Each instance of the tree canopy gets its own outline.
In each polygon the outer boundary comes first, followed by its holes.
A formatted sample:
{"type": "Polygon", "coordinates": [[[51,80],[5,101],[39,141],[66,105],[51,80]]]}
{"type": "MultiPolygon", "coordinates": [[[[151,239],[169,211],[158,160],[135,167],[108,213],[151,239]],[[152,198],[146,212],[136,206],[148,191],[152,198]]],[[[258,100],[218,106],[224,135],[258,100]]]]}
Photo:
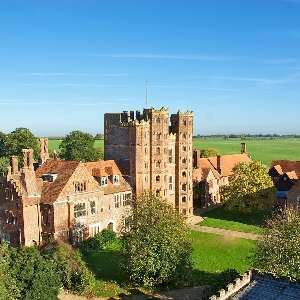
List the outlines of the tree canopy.
{"type": "Polygon", "coordinates": [[[271,179],[267,173],[269,168],[261,162],[255,160],[249,163],[243,162],[237,164],[233,169],[233,174],[229,178],[229,185],[225,189],[222,195],[222,200],[226,202],[225,208],[229,210],[235,210],[247,213],[251,212],[252,209],[266,209],[271,208],[273,202],[276,194],[276,190],[271,179]]]}
{"type": "Polygon", "coordinates": [[[59,146],[60,150],[59,156],[63,159],[68,160],[76,160],[84,162],[95,161],[102,159],[101,152],[98,148],[94,148],[94,138],[91,134],[78,131],[73,131],[66,135],[62,141],[59,146]]]}
{"type": "Polygon", "coordinates": [[[37,158],[39,152],[37,138],[28,130],[30,129],[19,127],[21,128],[17,128],[6,136],[5,145],[4,150],[5,148],[5,154],[4,156],[8,157],[14,155],[21,156],[21,150],[24,149],[33,149],[34,153],[34,157],[37,158]]]}
{"type": "Polygon", "coordinates": [[[192,249],[190,234],[182,215],[165,201],[149,194],[136,201],[133,205],[131,213],[125,220],[121,238],[121,267],[127,274],[134,283],[141,284],[150,287],[161,284],[174,284],[185,281],[190,274],[192,267],[191,255],[192,249]]]}
{"type": "Polygon", "coordinates": [[[206,149],[201,149],[200,157],[203,158],[212,157],[221,155],[219,151],[217,149],[213,148],[204,148],[206,149]]]}
{"type": "Polygon", "coordinates": [[[9,254],[10,260],[9,267],[13,277],[16,281],[17,288],[20,292],[21,296],[19,299],[30,300],[37,300],[58,299],[57,297],[61,283],[55,267],[52,261],[42,256],[41,255],[36,247],[25,247],[23,246],[17,249],[12,247],[9,254]]]}
{"type": "Polygon", "coordinates": [[[266,220],[266,229],[261,239],[257,242],[255,250],[252,257],[252,263],[253,267],[258,269],[262,272],[268,272],[272,273],[276,276],[289,276],[294,281],[300,278],[300,214],[299,209],[292,208],[288,208],[280,212],[274,212],[270,218],[266,220]]]}
{"type": "Polygon", "coordinates": [[[6,154],[5,148],[6,142],[6,134],[5,134],[2,132],[0,132],[0,158],[5,156],[6,154]]]}

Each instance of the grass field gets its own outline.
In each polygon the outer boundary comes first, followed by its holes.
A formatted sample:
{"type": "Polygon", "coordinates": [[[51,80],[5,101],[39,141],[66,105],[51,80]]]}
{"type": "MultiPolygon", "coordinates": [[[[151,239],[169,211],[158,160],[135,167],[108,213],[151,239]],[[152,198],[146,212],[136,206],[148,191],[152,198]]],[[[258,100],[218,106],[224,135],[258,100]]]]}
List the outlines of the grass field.
{"type": "MultiPolygon", "coordinates": [[[[219,138],[203,139],[205,138],[194,138],[193,145],[194,149],[215,148],[223,155],[240,153],[241,149],[241,142],[246,142],[247,151],[252,158],[258,160],[262,160],[268,167],[273,159],[277,159],[300,160],[300,139],[292,139],[256,140],[248,140],[244,141],[238,138],[226,140],[219,138]]],[[[62,140],[49,140],[49,149],[54,150],[59,150],[59,145],[62,140]]],[[[104,147],[104,140],[95,140],[95,147],[104,147]]]]}
{"type": "Polygon", "coordinates": [[[223,155],[231,154],[240,153],[241,149],[241,142],[245,142],[246,144],[247,151],[252,158],[258,160],[262,160],[268,167],[273,159],[277,159],[300,160],[300,139],[285,139],[263,140],[265,139],[257,140],[242,140],[239,138],[224,140],[226,139],[216,138],[207,139],[201,138],[194,138],[193,145],[194,149],[214,148],[218,150],[223,155]]]}
{"type": "MultiPolygon", "coordinates": [[[[193,275],[191,281],[188,285],[193,286],[210,284],[217,274],[229,268],[235,269],[241,274],[250,268],[248,257],[254,247],[254,242],[250,240],[227,237],[214,234],[192,231],[191,234],[193,242],[193,246],[194,250],[192,256],[194,263],[193,275]]],[[[93,291],[100,297],[116,297],[122,295],[136,294],[142,292],[139,288],[134,288],[126,283],[119,269],[118,263],[119,257],[119,245],[115,244],[111,248],[88,255],[85,259],[89,267],[95,275],[97,280],[93,291]]]]}
{"type": "Polygon", "coordinates": [[[223,206],[221,206],[205,213],[201,216],[205,219],[201,223],[197,224],[201,226],[206,226],[231,230],[252,233],[258,234],[262,234],[263,230],[262,226],[264,222],[264,218],[272,213],[269,211],[258,210],[254,210],[249,214],[244,214],[240,212],[226,211],[223,206]]]}

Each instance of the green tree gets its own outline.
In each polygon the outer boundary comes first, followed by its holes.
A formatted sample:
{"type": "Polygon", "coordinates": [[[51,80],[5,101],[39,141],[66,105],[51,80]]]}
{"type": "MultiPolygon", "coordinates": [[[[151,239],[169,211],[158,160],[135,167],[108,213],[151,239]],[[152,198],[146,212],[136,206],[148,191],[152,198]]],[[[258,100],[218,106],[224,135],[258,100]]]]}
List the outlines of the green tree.
{"type": "Polygon", "coordinates": [[[186,282],[186,280],[190,275],[192,268],[192,262],[191,257],[192,249],[190,233],[182,215],[165,201],[158,198],[149,193],[134,203],[130,214],[125,220],[121,238],[121,267],[127,274],[133,283],[142,284],[151,287],[161,284],[174,284],[186,282]]]}
{"type": "Polygon", "coordinates": [[[267,209],[271,208],[276,194],[276,190],[271,179],[267,173],[269,168],[260,161],[255,160],[249,163],[243,162],[238,163],[233,169],[233,174],[229,178],[229,185],[224,190],[222,196],[222,200],[226,202],[225,208],[228,210],[232,210],[241,211],[246,213],[250,213],[252,209],[267,209]]]}
{"type": "Polygon", "coordinates": [[[34,151],[34,158],[37,158],[39,153],[38,144],[36,137],[26,128],[16,128],[15,130],[7,135],[5,145],[5,156],[9,157],[10,156],[14,155],[21,156],[21,150],[24,149],[33,149],[34,151]]]}
{"type": "Polygon", "coordinates": [[[16,282],[11,271],[9,266],[10,252],[9,252],[7,243],[2,243],[0,246],[0,279],[1,277],[0,284],[0,299],[12,300],[17,298],[20,297],[20,293],[17,287],[16,282]]]}
{"type": "Polygon", "coordinates": [[[19,290],[21,295],[20,299],[27,300],[39,300],[58,299],[58,292],[61,284],[54,265],[49,259],[42,257],[36,247],[25,247],[23,246],[18,249],[12,248],[10,252],[10,268],[16,281],[19,290]]]}
{"type": "Polygon", "coordinates": [[[217,149],[213,148],[204,148],[206,149],[202,149],[201,152],[200,156],[201,158],[205,158],[217,156],[221,155],[219,151],[217,149]]]}
{"type": "Polygon", "coordinates": [[[5,156],[6,154],[5,146],[6,144],[6,134],[5,134],[2,132],[0,132],[0,158],[5,156]]]}
{"type": "Polygon", "coordinates": [[[80,131],[73,131],[66,136],[62,141],[59,146],[60,150],[60,155],[59,153],[60,158],[67,160],[76,160],[84,162],[95,161],[99,160],[101,158],[100,151],[94,148],[94,139],[92,135],[87,133],[84,133],[80,131]]]}
{"type": "Polygon", "coordinates": [[[298,208],[296,209],[291,207],[286,209],[281,212],[274,212],[270,218],[266,220],[266,229],[261,239],[257,242],[256,247],[251,260],[253,267],[258,269],[263,272],[268,272],[272,273],[276,276],[289,276],[294,281],[300,278],[300,213],[298,208]]]}
{"type": "Polygon", "coordinates": [[[7,168],[10,164],[10,162],[9,158],[5,157],[0,157],[0,173],[2,172],[6,174],[7,172],[7,168]]]}

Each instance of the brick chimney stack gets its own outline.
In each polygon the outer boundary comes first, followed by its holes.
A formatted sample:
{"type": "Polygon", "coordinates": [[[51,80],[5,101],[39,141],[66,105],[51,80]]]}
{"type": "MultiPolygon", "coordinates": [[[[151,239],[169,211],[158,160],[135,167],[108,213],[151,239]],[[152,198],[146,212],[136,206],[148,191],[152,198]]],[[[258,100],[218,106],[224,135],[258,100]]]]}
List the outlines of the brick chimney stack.
{"type": "Polygon", "coordinates": [[[242,147],[241,150],[241,154],[247,153],[246,150],[246,143],[241,143],[242,147]]]}
{"type": "Polygon", "coordinates": [[[10,162],[11,170],[12,174],[17,174],[19,170],[18,169],[18,156],[11,156],[10,158],[10,162]]]}
{"type": "Polygon", "coordinates": [[[221,173],[221,155],[218,155],[217,158],[217,170],[220,175],[221,173]]]}
{"type": "Polygon", "coordinates": [[[39,161],[38,161],[40,166],[41,165],[49,158],[48,145],[48,138],[40,138],[40,148],[39,161]]]}

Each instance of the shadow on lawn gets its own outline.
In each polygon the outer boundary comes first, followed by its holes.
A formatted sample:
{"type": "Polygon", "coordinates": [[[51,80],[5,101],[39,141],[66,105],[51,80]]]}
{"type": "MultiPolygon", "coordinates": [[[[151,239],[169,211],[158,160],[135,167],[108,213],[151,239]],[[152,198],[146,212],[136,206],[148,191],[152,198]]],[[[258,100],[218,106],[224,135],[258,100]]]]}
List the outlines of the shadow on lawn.
{"type": "Polygon", "coordinates": [[[271,211],[263,210],[253,210],[251,213],[247,214],[240,212],[230,211],[226,211],[224,205],[223,205],[202,214],[201,215],[204,219],[207,218],[224,220],[236,222],[241,223],[248,225],[253,225],[260,226],[264,224],[264,222],[265,218],[271,215],[271,211]]]}

